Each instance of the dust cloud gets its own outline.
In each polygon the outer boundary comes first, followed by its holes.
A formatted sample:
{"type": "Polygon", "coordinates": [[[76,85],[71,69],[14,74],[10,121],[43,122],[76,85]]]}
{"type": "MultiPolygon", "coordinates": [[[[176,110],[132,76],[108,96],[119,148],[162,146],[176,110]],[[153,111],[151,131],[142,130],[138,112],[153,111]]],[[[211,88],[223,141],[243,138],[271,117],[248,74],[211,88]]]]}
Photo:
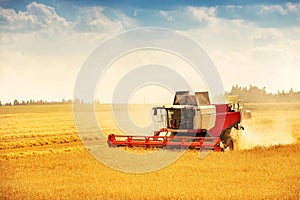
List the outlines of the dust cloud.
{"type": "Polygon", "coordinates": [[[251,123],[244,122],[243,125],[246,129],[242,131],[233,129],[232,132],[232,137],[234,138],[235,142],[235,148],[238,149],[250,149],[256,147],[266,147],[281,144],[290,144],[294,142],[295,142],[295,138],[293,136],[289,131],[288,127],[286,125],[286,121],[281,121],[281,123],[277,123],[275,122],[270,125],[266,126],[256,126],[251,123]]]}

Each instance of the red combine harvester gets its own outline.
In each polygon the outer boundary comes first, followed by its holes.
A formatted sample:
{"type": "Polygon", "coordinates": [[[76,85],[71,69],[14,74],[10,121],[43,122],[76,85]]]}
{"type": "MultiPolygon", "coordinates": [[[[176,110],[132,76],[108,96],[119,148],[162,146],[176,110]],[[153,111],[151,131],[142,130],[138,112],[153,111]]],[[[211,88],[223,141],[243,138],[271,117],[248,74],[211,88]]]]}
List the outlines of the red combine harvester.
{"type": "Polygon", "coordinates": [[[181,92],[176,92],[173,105],[156,106],[152,108],[152,116],[155,128],[154,134],[150,136],[121,135],[109,134],[107,142],[110,147],[126,146],[131,147],[136,146],[140,146],[148,148],[152,147],[173,148],[194,148],[219,151],[230,150],[232,151],[234,147],[233,140],[230,135],[232,128],[243,129],[240,125],[241,119],[241,113],[237,110],[233,110],[230,104],[211,104],[209,97],[208,92],[196,92],[195,95],[190,95],[188,91],[179,91],[181,92]]]}

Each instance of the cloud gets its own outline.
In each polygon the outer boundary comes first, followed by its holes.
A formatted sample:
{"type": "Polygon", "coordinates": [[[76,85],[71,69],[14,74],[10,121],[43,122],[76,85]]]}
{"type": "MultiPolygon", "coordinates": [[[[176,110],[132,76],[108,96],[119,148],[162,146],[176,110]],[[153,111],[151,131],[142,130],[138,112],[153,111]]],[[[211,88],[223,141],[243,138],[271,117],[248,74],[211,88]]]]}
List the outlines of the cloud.
{"type": "Polygon", "coordinates": [[[189,13],[191,16],[191,18],[203,24],[211,23],[215,22],[216,18],[216,11],[217,11],[215,7],[192,7],[190,6],[186,8],[188,14],[189,13]]]}
{"type": "MultiPolygon", "coordinates": [[[[116,16],[116,20],[120,22],[118,23],[121,23],[122,27],[124,30],[133,28],[137,27],[137,21],[129,17],[122,12],[118,10],[113,9],[112,11],[111,9],[111,13],[112,13],[116,16]]],[[[137,13],[134,13],[134,15],[136,14],[137,16],[137,13]]]]}
{"type": "Polygon", "coordinates": [[[79,8],[77,12],[75,11],[77,17],[74,22],[69,21],[62,17],[58,15],[54,7],[49,6],[40,3],[32,2],[26,6],[26,10],[17,12],[12,9],[8,9],[0,7],[0,27],[1,31],[14,32],[31,32],[35,31],[46,32],[70,32],[74,31],[85,32],[98,32],[117,33],[125,29],[131,28],[136,26],[136,21],[130,18],[120,11],[111,9],[98,6],[84,7],[79,8]],[[106,10],[114,15],[116,19],[113,19],[104,14],[106,10]]]}
{"type": "Polygon", "coordinates": [[[280,5],[263,5],[257,13],[259,15],[263,15],[270,12],[277,12],[281,14],[282,15],[287,15],[288,11],[285,9],[280,5]]]}
{"type": "Polygon", "coordinates": [[[290,3],[292,2],[287,3],[283,2],[278,4],[265,4],[261,3],[257,4],[235,5],[219,5],[214,7],[218,10],[216,16],[223,19],[238,19],[243,20],[254,23],[261,27],[274,27],[281,28],[286,27],[299,26],[300,18],[300,3],[290,3]]]}
{"type": "Polygon", "coordinates": [[[167,20],[168,22],[172,22],[173,21],[173,17],[169,15],[166,11],[160,10],[159,12],[160,16],[161,16],[167,20]]]}
{"type": "Polygon", "coordinates": [[[293,13],[299,14],[300,10],[300,4],[299,4],[288,2],[288,3],[281,5],[262,5],[257,13],[259,15],[263,15],[271,13],[278,13],[283,16],[286,15],[293,13]]]}
{"type": "Polygon", "coordinates": [[[300,4],[298,3],[299,4],[291,3],[290,2],[286,4],[287,10],[290,12],[294,13],[298,13],[299,15],[300,9],[300,4]]]}
{"type": "Polygon", "coordinates": [[[19,32],[26,32],[35,31],[43,29],[52,30],[57,31],[57,30],[69,28],[72,24],[66,20],[58,15],[53,7],[48,6],[34,2],[33,2],[26,6],[26,11],[20,11],[17,13],[12,9],[5,9],[0,6],[0,27],[2,31],[19,32]]]}
{"type": "Polygon", "coordinates": [[[139,10],[135,9],[133,15],[135,17],[139,16],[138,15],[138,11],[139,10]]]}
{"type": "Polygon", "coordinates": [[[271,42],[276,42],[279,36],[282,36],[282,33],[280,31],[276,31],[276,29],[272,29],[270,28],[268,29],[259,29],[259,31],[255,31],[249,36],[249,40],[250,42],[254,42],[256,43],[255,45],[262,43],[263,44],[271,42]]]}
{"type": "Polygon", "coordinates": [[[80,8],[74,12],[75,16],[72,22],[58,15],[54,7],[34,2],[27,5],[25,11],[17,11],[10,9],[0,8],[0,46],[2,47],[0,50],[0,56],[4,52],[4,48],[8,52],[21,52],[30,56],[55,56],[63,54],[74,54],[87,53],[106,38],[112,35],[120,32],[126,30],[127,27],[136,26],[134,19],[132,20],[120,11],[114,10],[108,10],[113,13],[116,19],[112,19],[103,13],[107,10],[99,6],[89,7],[84,7],[80,8]]]}
{"type": "Polygon", "coordinates": [[[122,25],[120,21],[114,21],[109,18],[103,14],[104,8],[100,7],[85,7],[80,9],[80,13],[77,19],[76,25],[76,29],[79,31],[90,32],[90,31],[95,32],[99,31],[101,32],[105,31],[110,32],[118,32],[122,29],[122,25]]]}

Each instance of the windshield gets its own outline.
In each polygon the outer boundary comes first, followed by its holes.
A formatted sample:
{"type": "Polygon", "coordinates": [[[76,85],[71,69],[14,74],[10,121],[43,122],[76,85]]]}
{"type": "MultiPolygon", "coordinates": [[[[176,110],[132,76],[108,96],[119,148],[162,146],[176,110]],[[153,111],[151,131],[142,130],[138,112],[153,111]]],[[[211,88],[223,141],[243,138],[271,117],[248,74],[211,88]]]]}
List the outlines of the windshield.
{"type": "Polygon", "coordinates": [[[166,109],[162,108],[153,108],[152,111],[152,118],[154,125],[155,130],[158,130],[162,128],[166,128],[167,126],[167,114],[166,109]]]}

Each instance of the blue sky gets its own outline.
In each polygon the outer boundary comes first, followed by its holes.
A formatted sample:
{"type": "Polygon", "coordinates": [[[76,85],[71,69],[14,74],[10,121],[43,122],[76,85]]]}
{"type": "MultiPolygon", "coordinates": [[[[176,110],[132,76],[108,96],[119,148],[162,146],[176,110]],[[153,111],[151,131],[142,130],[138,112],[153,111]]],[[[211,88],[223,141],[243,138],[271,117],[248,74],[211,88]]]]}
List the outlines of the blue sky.
{"type": "MultiPolygon", "coordinates": [[[[146,27],[158,27],[171,29],[186,35],[203,47],[215,64],[221,76],[225,89],[229,90],[233,84],[238,84],[244,86],[251,84],[261,87],[266,87],[268,92],[275,92],[279,90],[300,89],[299,81],[296,74],[300,74],[298,51],[300,53],[300,1],[160,1],[156,0],[150,1],[108,1],[29,1],[20,1],[0,0],[0,101],[7,102],[16,99],[39,99],[60,100],[64,98],[72,98],[74,83],[81,65],[95,47],[109,37],[135,28],[146,27]]],[[[110,97],[104,97],[108,102],[110,97]]]]}
{"type": "MultiPolygon", "coordinates": [[[[260,26],[265,27],[300,26],[298,9],[292,12],[288,5],[298,5],[299,1],[282,1],[278,0],[268,1],[196,1],[189,0],[187,1],[171,0],[163,0],[142,1],[138,0],[128,1],[109,0],[95,1],[90,0],[84,1],[49,1],[45,0],[39,1],[30,1],[32,0],[18,1],[2,0],[0,3],[0,7],[14,9],[16,12],[21,11],[25,11],[28,4],[35,2],[53,7],[57,13],[59,15],[70,21],[76,21],[82,7],[100,7],[105,8],[104,13],[113,19],[117,19],[111,11],[112,10],[117,10],[129,17],[136,18],[141,26],[155,26],[160,25],[169,26],[173,26],[179,29],[184,28],[185,19],[180,23],[181,17],[185,17],[179,11],[189,6],[196,7],[213,7],[217,8],[216,17],[227,19],[241,19],[255,23],[260,26]],[[154,13],[157,11],[165,11],[175,14],[173,24],[158,21],[163,17],[154,13]]],[[[194,23],[189,26],[195,25],[194,23]]]]}

